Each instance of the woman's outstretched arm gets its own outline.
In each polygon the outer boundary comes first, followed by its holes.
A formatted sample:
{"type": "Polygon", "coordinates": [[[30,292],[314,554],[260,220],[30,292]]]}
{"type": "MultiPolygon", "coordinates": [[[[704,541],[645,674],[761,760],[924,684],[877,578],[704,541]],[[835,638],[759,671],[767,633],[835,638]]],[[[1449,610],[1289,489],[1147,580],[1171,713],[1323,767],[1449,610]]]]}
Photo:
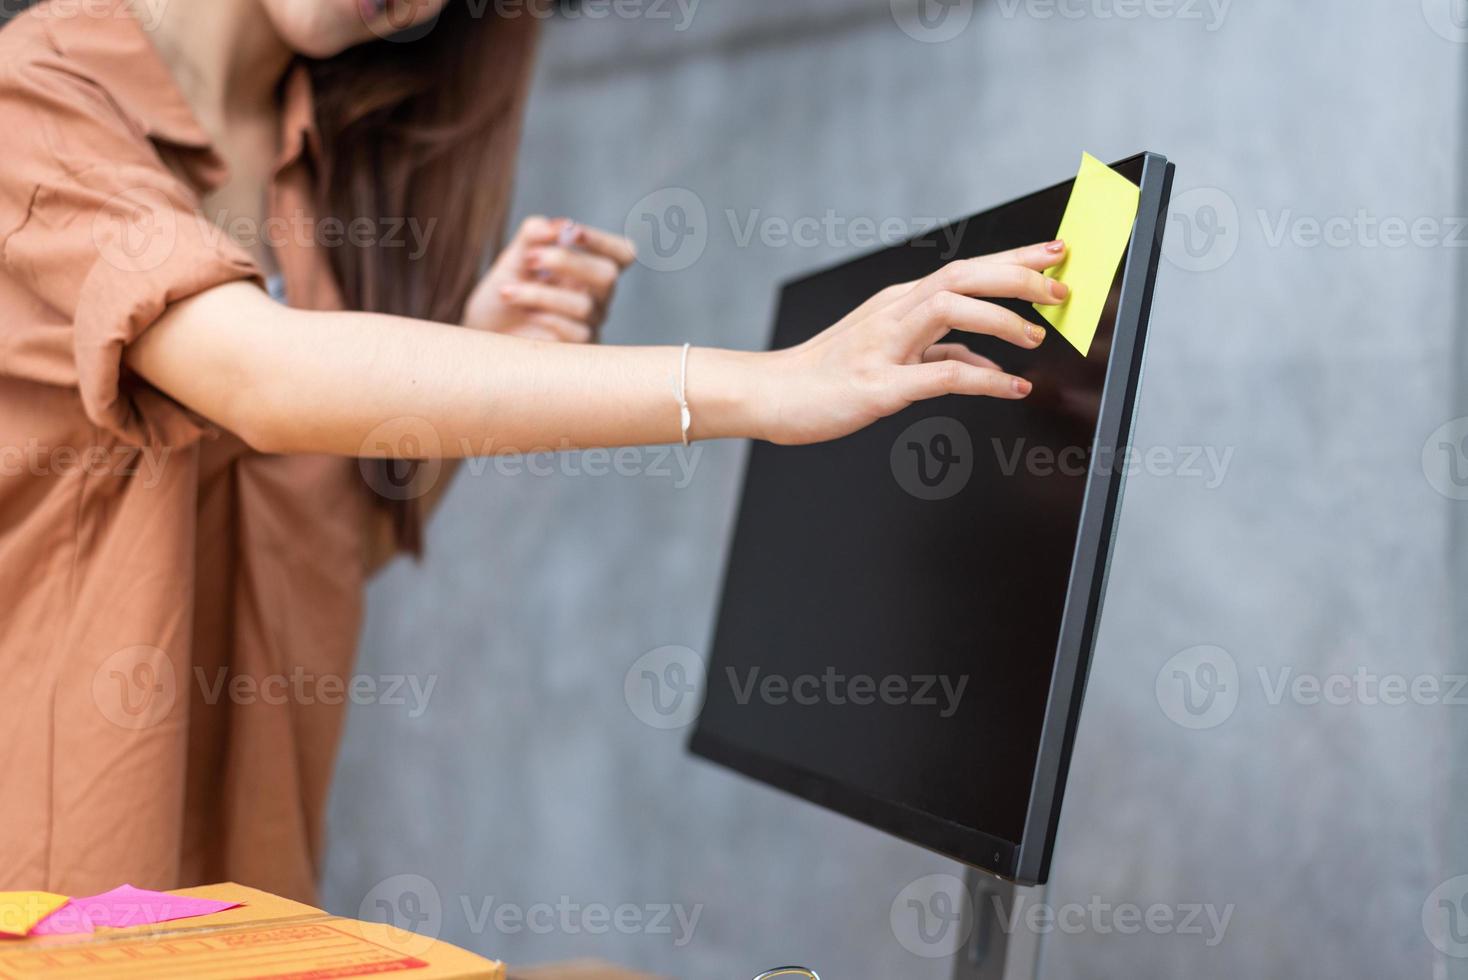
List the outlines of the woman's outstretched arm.
{"type": "MultiPolygon", "coordinates": [[[[278,305],[252,284],[219,286],[174,306],[127,350],[128,365],[156,387],[262,451],[378,456],[396,453],[395,427],[412,434],[431,424],[445,458],[518,451],[663,443],[680,439],[679,415],[674,393],[681,351],[673,347],[597,347],[539,341],[378,314],[301,311],[278,305]]],[[[939,343],[951,329],[991,334],[1023,347],[1037,346],[1045,332],[985,297],[1052,303],[1064,299],[1065,288],[1040,274],[1063,258],[1063,249],[1052,242],[994,256],[956,261],[922,280],[889,287],[807,343],[780,352],[750,353],[699,347],[690,354],[686,381],[694,438],[747,437],[789,444],[838,438],[919,400],[952,393],[1022,399],[1030,385],[959,345],[939,343]]]]}

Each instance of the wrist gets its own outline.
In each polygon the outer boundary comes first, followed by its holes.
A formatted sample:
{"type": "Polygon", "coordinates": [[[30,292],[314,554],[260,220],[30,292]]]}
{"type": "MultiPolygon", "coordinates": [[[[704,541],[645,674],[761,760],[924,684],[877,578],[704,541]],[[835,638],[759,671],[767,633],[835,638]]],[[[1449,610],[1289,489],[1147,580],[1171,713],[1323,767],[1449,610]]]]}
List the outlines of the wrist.
{"type": "Polygon", "coordinates": [[[775,354],[700,347],[694,346],[690,353],[687,382],[687,395],[692,417],[690,438],[699,440],[725,438],[767,439],[772,428],[770,420],[775,410],[770,381],[775,354]]]}

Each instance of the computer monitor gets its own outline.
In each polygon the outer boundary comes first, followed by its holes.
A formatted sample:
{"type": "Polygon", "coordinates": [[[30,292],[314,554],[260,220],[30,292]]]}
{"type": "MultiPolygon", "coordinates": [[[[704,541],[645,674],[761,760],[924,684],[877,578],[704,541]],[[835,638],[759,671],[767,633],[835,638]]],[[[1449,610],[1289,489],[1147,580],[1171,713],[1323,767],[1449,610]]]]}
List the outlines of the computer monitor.
{"type": "MultiPolygon", "coordinates": [[[[703,706],[689,746],[699,756],[1021,885],[1045,882],[1105,583],[1107,559],[1129,459],[1126,452],[1173,168],[1163,157],[1146,152],[1113,165],[1140,188],[1139,216],[1088,356],[1054,332],[1034,351],[971,333],[950,336],[1034,383],[1033,393],[1022,402],[953,396],[919,404],[842,440],[807,447],[752,446],[710,655],[703,706]]],[[[959,222],[783,285],[772,345],[782,348],[807,340],[884,285],[922,277],[949,261],[1053,238],[1073,188],[1070,180],[959,222]]],[[[1042,322],[1031,306],[1005,303],[1034,322],[1042,322]]]]}

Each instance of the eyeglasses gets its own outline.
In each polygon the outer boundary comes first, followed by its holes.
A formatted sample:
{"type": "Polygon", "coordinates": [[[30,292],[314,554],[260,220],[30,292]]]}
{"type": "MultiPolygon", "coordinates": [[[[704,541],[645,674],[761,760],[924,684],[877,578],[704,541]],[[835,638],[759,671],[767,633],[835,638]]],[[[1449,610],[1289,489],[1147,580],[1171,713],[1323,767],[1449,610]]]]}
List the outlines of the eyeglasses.
{"type": "Polygon", "coordinates": [[[778,968],[764,973],[755,978],[755,980],[771,980],[778,977],[800,977],[809,980],[821,980],[816,973],[803,967],[787,966],[778,968]]]}

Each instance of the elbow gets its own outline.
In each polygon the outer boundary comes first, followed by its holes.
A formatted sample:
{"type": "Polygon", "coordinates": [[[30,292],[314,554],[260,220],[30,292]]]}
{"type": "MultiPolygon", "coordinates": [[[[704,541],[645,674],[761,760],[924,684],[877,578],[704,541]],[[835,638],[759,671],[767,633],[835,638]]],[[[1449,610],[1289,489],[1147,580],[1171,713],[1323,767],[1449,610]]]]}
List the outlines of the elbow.
{"type": "Polygon", "coordinates": [[[264,386],[244,385],[233,394],[217,422],[223,428],[229,431],[257,453],[275,455],[302,451],[287,412],[278,398],[272,396],[264,386]]]}
{"type": "Polygon", "coordinates": [[[302,330],[293,313],[270,300],[254,285],[235,283],[215,287],[170,306],[149,329],[125,347],[126,365],[147,383],[237,437],[256,452],[276,454],[297,451],[294,442],[302,436],[303,406],[311,400],[313,386],[289,369],[291,353],[298,348],[302,330]]]}
{"type": "Polygon", "coordinates": [[[261,454],[276,455],[288,453],[291,449],[283,436],[276,428],[265,422],[252,419],[248,421],[242,420],[226,427],[253,451],[261,454]]]}
{"type": "Polygon", "coordinates": [[[270,455],[318,454],[324,453],[350,455],[357,442],[350,436],[354,428],[319,390],[314,395],[306,394],[312,387],[286,372],[240,389],[229,401],[228,418],[223,424],[254,452],[270,455]]]}
{"type": "Polygon", "coordinates": [[[263,454],[283,454],[290,451],[287,442],[279,428],[260,412],[244,413],[224,424],[226,428],[255,452],[263,454]]]}

